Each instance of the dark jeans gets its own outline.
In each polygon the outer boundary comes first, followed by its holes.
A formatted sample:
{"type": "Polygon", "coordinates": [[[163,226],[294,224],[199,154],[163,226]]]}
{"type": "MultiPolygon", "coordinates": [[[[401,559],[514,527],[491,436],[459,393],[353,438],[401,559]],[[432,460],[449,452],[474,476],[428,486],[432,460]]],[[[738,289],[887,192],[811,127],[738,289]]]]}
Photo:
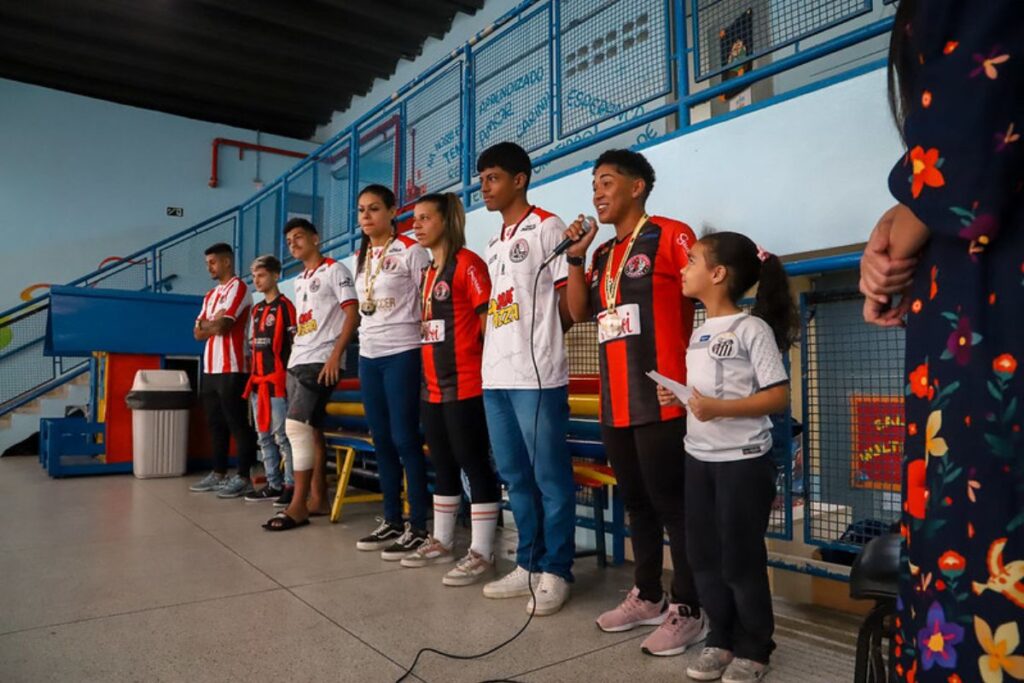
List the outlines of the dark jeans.
{"type": "Polygon", "coordinates": [[[410,509],[410,523],[414,529],[426,530],[428,499],[426,465],[419,431],[420,349],[413,350],[374,359],[360,357],[359,364],[360,383],[365,411],[372,435],[384,502],[384,517],[389,523],[401,525],[403,517],[401,495],[403,466],[407,481],[407,492],[410,509]]]}
{"type": "Polygon", "coordinates": [[[493,503],[499,501],[499,488],[497,478],[490,461],[488,435],[482,396],[469,399],[439,403],[421,402],[421,417],[432,463],[435,471],[435,495],[453,496],[462,494],[460,470],[465,471],[469,480],[472,503],[493,503]]]}
{"type": "Polygon", "coordinates": [[[706,645],[732,651],[737,656],[767,664],[775,645],[772,639],[774,628],[772,601],[767,572],[767,553],[764,539],[775,494],[775,468],[770,453],[757,458],[726,462],[705,462],[686,455],[687,550],[703,606],[710,619],[710,633],[706,645]]]}
{"type": "Polygon", "coordinates": [[[235,439],[238,458],[238,474],[243,477],[249,477],[251,468],[256,460],[256,434],[249,422],[247,401],[242,397],[248,381],[248,375],[243,373],[223,373],[219,374],[203,374],[201,380],[201,398],[212,442],[213,452],[214,471],[223,474],[227,471],[231,435],[235,439]]]}
{"type": "Polygon", "coordinates": [[[695,608],[699,605],[698,595],[687,554],[684,493],[685,481],[685,455],[683,447],[686,425],[683,417],[667,421],[622,428],[602,426],[602,439],[630,520],[631,541],[635,558],[635,583],[643,600],[658,602],[663,598],[662,576],[664,536],[667,530],[674,572],[671,588],[671,602],[687,604],[695,608]]]}

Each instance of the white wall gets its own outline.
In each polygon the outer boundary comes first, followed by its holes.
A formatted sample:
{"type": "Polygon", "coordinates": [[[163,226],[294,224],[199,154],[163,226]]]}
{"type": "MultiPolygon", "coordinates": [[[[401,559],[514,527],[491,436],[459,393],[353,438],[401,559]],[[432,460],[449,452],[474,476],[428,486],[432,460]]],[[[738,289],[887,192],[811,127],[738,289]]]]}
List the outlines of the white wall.
{"type": "MultiPolygon", "coordinates": [[[[257,142],[253,131],[155,112],[0,79],[0,233],[4,245],[0,252],[0,311],[19,303],[19,293],[30,284],[45,282],[61,284],[94,270],[104,257],[125,255],[197,223],[246,200],[255,193],[256,154],[248,151],[240,162],[237,149],[221,148],[219,188],[209,188],[211,144],[215,136],[257,142]],[[184,218],[167,217],[166,206],[183,207],[184,218]]],[[[266,154],[261,155],[260,178],[269,183],[299,160],[266,154]]],[[[309,142],[263,134],[261,143],[307,153],[316,146],[309,142]]]]}
{"type": "MultiPolygon", "coordinates": [[[[893,203],[885,184],[889,170],[902,153],[899,138],[890,120],[885,97],[885,72],[880,69],[789,100],[659,142],[641,150],[653,164],[658,178],[647,209],[688,222],[698,233],[702,225],[745,233],[769,250],[781,255],[863,242],[880,214],[893,203]]],[[[580,213],[593,214],[590,188],[592,169],[588,167],[531,188],[530,201],[567,219],[580,213]]],[[[501,220],[481,207],[467,216],[468,247],[482,253],[501,220]]],[[[611,228],[603,226],[600,240],[612,236],[611,228]]],[[[597,145],[590,156],[595,159],[606,146],[597,145]]]]}

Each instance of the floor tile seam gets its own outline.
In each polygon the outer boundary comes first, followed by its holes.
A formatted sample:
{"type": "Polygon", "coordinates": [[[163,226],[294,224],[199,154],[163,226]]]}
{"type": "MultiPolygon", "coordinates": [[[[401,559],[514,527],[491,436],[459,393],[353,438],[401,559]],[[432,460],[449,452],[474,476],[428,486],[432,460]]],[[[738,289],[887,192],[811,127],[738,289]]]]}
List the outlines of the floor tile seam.
{"type": "Polygon", "coordinates": [[[63,627],[87,622],[146,613],[167,609],[196,605],[219,600],[224,600],[263,594],[286,589],[282,587],[273,587],[223,595],[214,596],[166,604],[91,616],[70,620],[0,632],[0,638],[38,630],[63,627]]]}

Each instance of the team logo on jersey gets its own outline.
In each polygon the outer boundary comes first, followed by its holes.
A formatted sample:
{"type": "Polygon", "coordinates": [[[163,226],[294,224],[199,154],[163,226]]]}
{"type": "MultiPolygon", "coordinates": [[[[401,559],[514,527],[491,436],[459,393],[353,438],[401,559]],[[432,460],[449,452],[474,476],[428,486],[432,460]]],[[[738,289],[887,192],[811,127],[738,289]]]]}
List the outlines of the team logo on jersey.
{"type": "Polygon", "coordinates": [[[709,353],[711,357],[719,360],[735,358],[738,354],[738,348],[739,344],[738,339],[734,333],[730,332],[723,332],[711,340],[709,347],[709,353]]]}
{"type": "Polygon", "coordinates": [[[400,262],[398,258],[394,256],[388,256],[384,258],[381,268],[384,272],[393,273],[397,271],[400,266],[400,262]]]}
{"type": "Polygon", "coordinates": [[[648,275],[651,271],[651,259],[645,254],[636,254],[628,260],[624,269],[624,274],[631,279],[637,279],[648,275]]]}
{"type": "Polygon", "coordinates": [[[520,319],[520,312],[518,303],[515,300],[514,287],[511,287],[490,300],[488,307],[488,315],[492,322],[493,328],[498,328],[516,322],[520,319]]]}
{"type": "Polygon", "coordinates": [[[320,288],[320,282],[318,278],[313,278],[309,285],[309,291],[312,293],[316,293],[320,288]]]}
{"type": "Polygon", "coordinates": [[[437,283],[436,283],[433,289],[433,296],[436,301],[445,301],[449,299],[451,294],[451,290],[446,282],[442,281],[437,283]]]}
{"type": "Polygon", "coordinates": [[[528,242],[524,239],[520,238],[514,242],[509,252],[509,257],[512,262],[517,263],[524,261],[528,257],[529,251],[529,247],[528,242]]]}
{"type": "Polygon", "coordinates": [[[269,313],[265,319],[264,323],[264,327],[270,327],[275,324],[276,318],[273,313],[269,313]]]}

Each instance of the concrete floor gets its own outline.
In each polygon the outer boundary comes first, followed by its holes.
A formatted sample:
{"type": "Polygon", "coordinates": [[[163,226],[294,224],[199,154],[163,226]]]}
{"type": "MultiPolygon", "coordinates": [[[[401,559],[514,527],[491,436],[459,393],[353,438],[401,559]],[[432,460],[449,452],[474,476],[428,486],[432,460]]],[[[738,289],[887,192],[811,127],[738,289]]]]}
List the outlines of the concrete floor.
{"type": "MultiPolygon", "coordinates": [[[[375,526],[376,504],[352,505],[339,525],[319,518],[309,527],[274,535],[259,527],[273,512],[270,504],[219,500],[209,494],[191,494],[186,487],[196,477],[139,481],[128,475],[50,480],[32,457],[0,459],[0,681],[395,681],[423,646],[468,653],[485,650],[514,634],[526,620],[525,599],[494,601],[483,598],[478,587],[455,589],[441,586],[442,568],[410,570],[354,549],[354,540],[375,526]]],[[[491,655],[475,661],[455,661],[424,654],[416,671],[419,680],[448,682],[511,678],[520,681],[685,681],[684,665],[697,651],[673,658],[647,657],[638,648],[647,630],[615,635],[600,633],[592,621],[599,612],[617,602],[631,583],[631,566],[599,570],[591,557],[578,561],[572,601],[558,616],[535,619],[520,639],[491,655]]],[[[855,620],[838,615],[777,603],[777,649],[769,682],[851,681],[855,620]]]]}

